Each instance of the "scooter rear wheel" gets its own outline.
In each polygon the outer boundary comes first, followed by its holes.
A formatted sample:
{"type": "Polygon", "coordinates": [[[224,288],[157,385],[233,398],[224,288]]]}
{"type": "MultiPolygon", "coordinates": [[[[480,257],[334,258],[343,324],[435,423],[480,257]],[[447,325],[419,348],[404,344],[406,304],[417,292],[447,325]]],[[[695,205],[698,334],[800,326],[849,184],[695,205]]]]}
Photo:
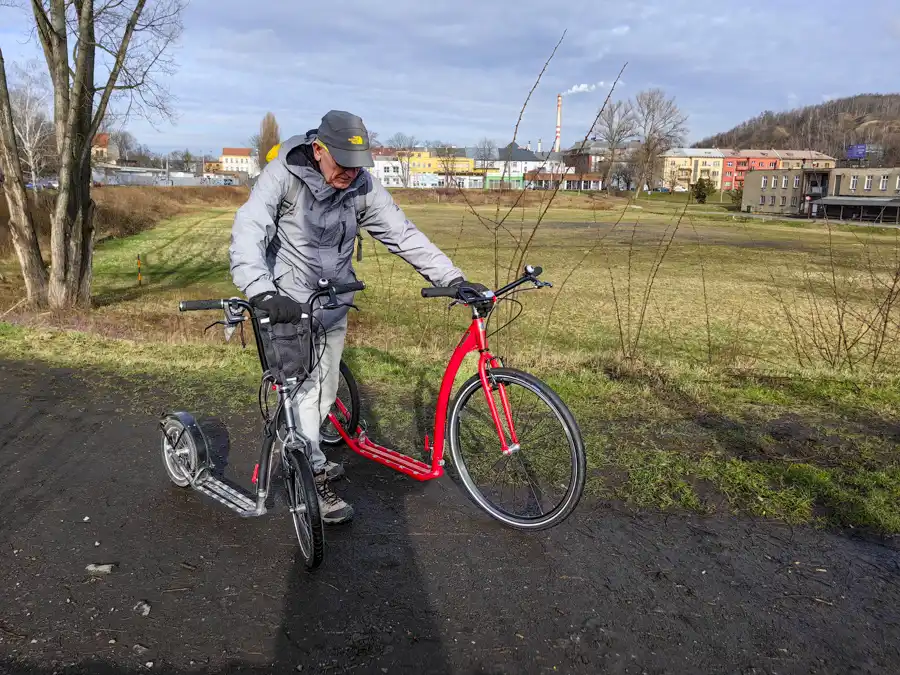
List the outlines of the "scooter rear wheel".
{"type": "Polygon", "coordinates": [[[308,569],[314,569],[320,565],[324,557],[324,531],[314,479],[314,475],[308,459],[304,453],[298,450],[287,450],[288,460],[285,469],[285,479],[288,503],[303,560],[308,569]]]}

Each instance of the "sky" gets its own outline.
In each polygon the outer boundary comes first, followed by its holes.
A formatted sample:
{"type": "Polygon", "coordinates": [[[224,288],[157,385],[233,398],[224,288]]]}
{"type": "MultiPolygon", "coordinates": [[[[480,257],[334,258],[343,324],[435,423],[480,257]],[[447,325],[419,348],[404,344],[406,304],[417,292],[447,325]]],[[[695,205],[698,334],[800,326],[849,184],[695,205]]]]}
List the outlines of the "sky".
{"type": "MultiPolygon", "coordinates": [[[[662,88],[688,115],[689,143],[731,127],[765,110],[782,110],[858,93],[894,93],[900,91],[897,57],[900,34],[897,0],[864,0],[860,2],[760,0],[750,3],[699,3],[694,0],[650,0],[612,3],[584,2],[440,0],[345,1],[338,3],[298,2],[294,0],[191,0],[183,14],[184,32],[172,53],[179,70],[164,79],[173,97],[174,121],[131,119],[127,128],[143,143],[158,151],[189,148],[192,152],[218,154],[223,146],[245,145],[267,111],[274,112],[284,137],[313,128],[329,108],[358,113],[383,142],[396,132],[468,146],[487,136],[500,145],[510,141],[526,96],[559,38],[566,36],[524,111],[516,141],[551,147],[555,134],[557,94],[563,93],[562,147],[581,141],[623,64],[626,68],[612,98],[628,98],[649,87],[662,88]]],[[[0,45],[7,63],[43,57],[31,33],[33,19],[21,10],[0,8],[0,45]]]]}

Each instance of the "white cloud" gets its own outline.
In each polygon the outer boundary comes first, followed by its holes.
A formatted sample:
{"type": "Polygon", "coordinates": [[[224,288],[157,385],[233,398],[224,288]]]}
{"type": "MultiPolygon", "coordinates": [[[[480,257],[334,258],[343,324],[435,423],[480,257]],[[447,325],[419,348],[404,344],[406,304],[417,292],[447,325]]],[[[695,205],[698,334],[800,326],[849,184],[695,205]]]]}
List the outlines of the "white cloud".
{"type": "Polygon", "coordinates": [[[601,81],[600,82],[589,84],[584,83],[575,85],[561,94],[564,96],[582,93],[587,93],[595,91],[597,88],[605,86],[605,82],[601,81]]]}
{"type": "Polygon", "coordinates": [[[629,25],[621,25],[612,29],[611,32],[614,35],[624,35],[630,32],[631,29],[629,25]]]}

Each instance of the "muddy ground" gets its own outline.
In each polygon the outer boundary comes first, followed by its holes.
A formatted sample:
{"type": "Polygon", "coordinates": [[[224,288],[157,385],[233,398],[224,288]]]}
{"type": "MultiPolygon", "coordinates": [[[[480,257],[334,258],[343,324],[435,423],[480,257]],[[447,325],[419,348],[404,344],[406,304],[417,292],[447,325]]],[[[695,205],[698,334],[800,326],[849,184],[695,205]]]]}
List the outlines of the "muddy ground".
{"type": "MultiPolygon", "coordinates": [[[[0,360],[0,673],[65,673],[521,673],[897,673],[900,662],[900,552],[890,546],[837,533],[722,516],[712,518],[632,512],[608,503],[583,503],[572,519],[548,533],[524,534],[504,529],[475,510],[448,477],[422,485],[360,458],[345,456],[350,480],[337,486],[359,513],[352,525],[327,531],[326,561],[317,573],[307,574],[296,554],[286,513],[242,521],[191,492],[170,487],[160,461],[156,419],[163,408],[192,406],[170,398],[164,389],[115,378],[0,360]],[[95,578],[85,570],[88,564],[114,563],[112,574],[95,578]]],[[[230,475],[246,483],[257,453],[258,415],[252,410],[227,416],[231,447],[230,475]]]]}

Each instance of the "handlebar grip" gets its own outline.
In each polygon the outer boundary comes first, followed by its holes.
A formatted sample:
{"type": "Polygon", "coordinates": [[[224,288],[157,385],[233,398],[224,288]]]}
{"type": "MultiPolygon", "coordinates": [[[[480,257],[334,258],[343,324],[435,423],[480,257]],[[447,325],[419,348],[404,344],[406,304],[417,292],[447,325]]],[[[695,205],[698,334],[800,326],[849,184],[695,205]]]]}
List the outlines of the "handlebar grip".
{"type": "Polygon", "coordinates": [[[423,298],[445,297],[456,298],[458,294],[458,289],[454,287],[428,287],[422,289],[421,294],[423,298]]]}
{"type": "Polygon", "coordinates": [[[536,266],[526,265],[525,269],[525,273],[530,276],[537,277],[541,275],[544,269],[540,266],[536,266]]]}
{"type": "Polygon", "coordinates": [[[191,300],[181,301],[179,304],[179,310],[183,312],[187,311],[210,310],[223,309],[225,300],[217,299],[215,300],[191,300]]]}
{"type": "Polygon", "coordinates": [[[361,281],[352,282],[343,284],[336,284],[334,287],[335,294],[339,295],[345,293],[363,291],[366,287],[365,283],[361,281]]]}

